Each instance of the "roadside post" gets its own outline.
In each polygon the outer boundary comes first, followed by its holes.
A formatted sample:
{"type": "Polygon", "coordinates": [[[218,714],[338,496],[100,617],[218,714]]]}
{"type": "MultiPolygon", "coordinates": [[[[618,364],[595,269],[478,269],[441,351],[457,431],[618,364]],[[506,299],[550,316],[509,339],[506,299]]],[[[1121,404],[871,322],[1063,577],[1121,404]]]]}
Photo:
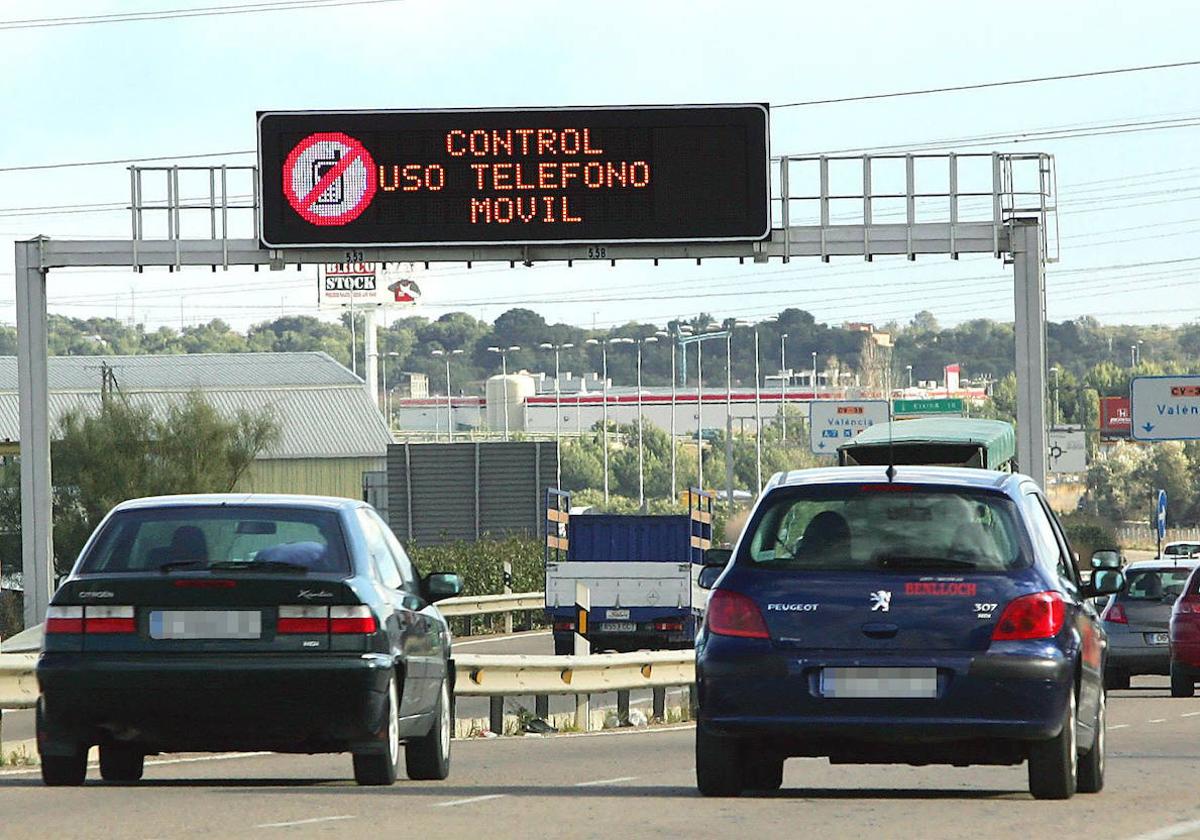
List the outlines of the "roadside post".
{"type": "MultiPolygon", "coordinates": [[[[513,574],[511,560],[505,560],[503,563],[503,593],[507,595],[512,594],[513,574]]],[[[512,612],[506,612],[504,618],[504,634],[513,634],[513,616],[512,612]]]]}
{"type": "MultiPolygon", "coordinates": [[[[587,639],[589,613],[590,609],[590,593],[588,587],[584,584],[577,581],[575,592],[575,603],[576,617],[574,639],[574,656],[590,656],[590,643],[587,639]]],[[[575,724],[578,729],[585,732],[590,730],[590,695],[580,693],[576,698],[575,724]]]]}

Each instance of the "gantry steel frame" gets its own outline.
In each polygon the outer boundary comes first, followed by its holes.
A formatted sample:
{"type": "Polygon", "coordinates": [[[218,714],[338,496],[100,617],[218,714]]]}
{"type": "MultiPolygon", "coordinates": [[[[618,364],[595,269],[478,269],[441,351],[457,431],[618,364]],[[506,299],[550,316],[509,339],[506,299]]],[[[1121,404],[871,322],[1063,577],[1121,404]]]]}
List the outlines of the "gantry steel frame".
{"type": "Polygon", "coordinates": [[[1018,466],[1042,484],[1046,473],[1045,263],[1056,260],[1057,225],[1053,157],[1038,153],[1006,153],[861,156],[784,156],[773,159],[772,230],[767,240],[742,242],[472,246],[265,249],[258,242],[257,220],[243,238],[231,236],[230,213],[256,213],[260,197],[254,167],[159,167],[131,169],[132,238],[117,240],[58,240],[41,237],[14,244],[20,414],[22,558],[25,626],[43,622],[53,585],[52,488],[48,375],[47,280],[51,269],[89,267],[166,268],[252,266],[281,270],[286,266],[354,261],[431,263],[435,262],[523,264],[604,260],[735,259],[760,263],[804,257],[856,256],[870,261],[877,256],[991,254],[1013,265],[1018,396],[1018,466]],[[208,199],[182,198],[180,178],[208,176],[208,199]],[[965,166],[987,169],[991,183],[971,189],[960,189],[960,169],[965,166]],[[209,237],[186,238],[184,216],[207,213],[209,237]],[[146,200],[145,175],[165,177],[165,199],[146,200]],[[147,238],[147,215],[166,214],[166,236],[147,238]],[[230,196],[230,175],[250,176],[250,193],[230,196]],[[918,189],[918,172],[923,180],[931,169],[937,172],[938,188],[918,189]],[[891,169],[893,187],[885,187],[880,172],[891,169]],[[802,183],[816,185],[806,192],[791,188],[802,183]]]}

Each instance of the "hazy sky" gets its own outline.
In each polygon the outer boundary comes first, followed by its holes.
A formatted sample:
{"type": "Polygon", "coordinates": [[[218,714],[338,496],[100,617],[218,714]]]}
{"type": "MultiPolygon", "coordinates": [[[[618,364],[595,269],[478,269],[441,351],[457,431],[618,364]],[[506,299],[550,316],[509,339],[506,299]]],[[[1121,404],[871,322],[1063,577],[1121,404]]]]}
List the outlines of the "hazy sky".
{"type": "MultiPolygon", "coordinates": [[[[61,238],[121,238],[130,230],[127,203],[130,179],[124,165],[14,172],[4,166],[253,150],[256,110],[726,102],[786,102],[1199,59],[1200,4],[1193,2],[866,2],[855,4],[744,2],[508,2],[404,0],[376,5],[37,29],[0,29],[0,106],[0,246],[39,233],[61,238]]],[[[448,266],[420,279],[429,318],[459,308],[489,319],[513,305],[531,306],[553,320],[588,326],[710,313],[755,318],[790,305],[808,309],[823,321],[909,319],[918,309],[929,308],[946,324],[978,316],[1012,319],[1011,269],[988,257],[929,257],[912,264],[901,258],[740,266],[736,263],[517,268],[448,266]]],[[[1048,316],[1055,321],[1090,314],[1106,322],[1179,323],[1195,319],[1200,298],[1200,163],[1194,158],[1200,127],[973,147],[1051,152],[1057,160],[1062,260],[1048,274],[1048,316]],[[1191,258],[1196,262],[1119,267],[1191,258]]],[[[997,89],[772,111],[772,153],[809,153],[1078,126],[1200,116],[1200,67],[997,89]]],[[[175,326],[221,317],[239,328],[284,313],[315,313],[315,267],[301,272],[101,271],[51,274],[51,310],[74,316],[113,315],[175,326]]],[[[148,0],[144,2],[0,0],[0,20],[219,5],[233,0],[148,0]]],[[[0,260],[0,320],[13,320],[12,263],[0,260]]],[[[249,164],[252,155],[232,155],[212,161],[249,164]]]]}

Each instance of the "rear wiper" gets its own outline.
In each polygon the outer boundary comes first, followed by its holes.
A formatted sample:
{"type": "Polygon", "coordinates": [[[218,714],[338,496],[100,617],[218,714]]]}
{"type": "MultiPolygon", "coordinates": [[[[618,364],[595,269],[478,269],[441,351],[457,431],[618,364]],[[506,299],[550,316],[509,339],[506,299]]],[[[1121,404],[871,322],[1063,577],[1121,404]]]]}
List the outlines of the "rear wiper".
{"type": "Polygon", "coordinates": [[[253,571],[267,570],[272,571],[291,571],[305,573],[309,571],[309,567],[299,564],[285,561],[263,560],[255,560],[251,561],[220,561],[209,564],[207,568],[216,570],[229,571],[238,571],[242,570],[253,571]]]}
{"type": "Polygon", "coordinates": [[[880,568],[931,568],[972,569],[977,568],[977,564],[971,561],[961,560],[950,558],[937,558],[907,555],[887,555],[877,558],[876,563],[880,568]]]}
{"type": "Polygon", "coordinates": [[[158,567],[159,571],[164,574],[174,570],[203,567],[207,565],[203,560],[182,560],[164,563],[158,567]]]}

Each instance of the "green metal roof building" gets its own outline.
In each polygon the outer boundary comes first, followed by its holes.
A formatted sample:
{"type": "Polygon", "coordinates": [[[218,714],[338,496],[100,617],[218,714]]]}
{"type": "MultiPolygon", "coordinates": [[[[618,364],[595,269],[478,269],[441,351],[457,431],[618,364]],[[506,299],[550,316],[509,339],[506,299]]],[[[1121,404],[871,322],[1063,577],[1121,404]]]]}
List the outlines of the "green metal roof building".
{"type": "MultiPolygon", "coordinates": [[[[52,430],[67,410],[99,411],[101,403],[102,363],[112,369],[120,395],[131,404],[148,405],[161,413],[191,392],[199,392],[222,416],[233,417],[239,410],[272,412],[280,426],[280,441],[260,455],[236,488],[248,492],[282,492],[362,498],[362,472],[384,470],[391,436],[381,414],[366,393],[362,380],[324,352],[289,352],[167,355],[51,357],[49,361],[50,413],[52,430]]],[[[0,441],[18,442],[19,430],[16,357],[0,357],[0,441]]]]}

